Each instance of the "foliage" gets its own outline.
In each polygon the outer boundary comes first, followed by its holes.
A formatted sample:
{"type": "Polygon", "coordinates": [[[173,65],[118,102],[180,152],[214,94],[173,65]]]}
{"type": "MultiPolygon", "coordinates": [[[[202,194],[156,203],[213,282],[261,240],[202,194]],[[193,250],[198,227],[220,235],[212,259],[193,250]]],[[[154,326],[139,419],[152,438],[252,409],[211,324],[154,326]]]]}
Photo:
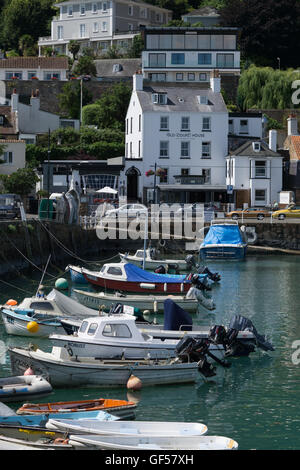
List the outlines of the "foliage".
{"type": "Polygon", "coordinates": [[[251,65],[248,69],[243,72],[240,77],[237,95],[237,99],[240,109],[244,111],[250,108],[267,109],[277,109],[292,108],[296,106],[292,102],[292,82],[300,78],[300,71],[290,69],[286,71],[279,70],[275,70],[270,67],[258,67],[251,65]]]}
{"type": "Polygon", "coordinates": [[[0,48],[5,49],[13,49],[17,50],[19,46],[19,39],[24,35],[30,34],[35,42],[37,41],[40,36],[44,36],[50,33],[50,25],[52,18],[55,14],[55,11],[52,0],[12,0],[6,1],[1,14],[0,27],[0,48]]]}
{"type": "Polygon", "coordinates": [[[139,34],[134,37],[132,43],[127,52],[126,55],[127,58],[137,58],[141,57],[143,49],[144,49],[144,42],[142,36],[139,34]]]}
{"type": "Polygon", "coordinates": [[[111,128],[125,130],[125,119],[131,95],[131,88],[127,85],[121,82],[116,84],[106,91],[103,94],[100,99],[96,100],[91,110],[88,106],[83,108],[83,123],[86,125],[94,125],[100,128],[111,128]]]}
{"type": "Polygon", "coordinates": [[[221,24],[225,26],[237,27],[241,28],[240,42],[241,46],[241,50],[244,56],[253,60],[256,65],[260,65],[278,67],[278,57],[281,62],[281,67],[285,68],[298,66],[298,55],[295,50],[295,45],[299,43],[300,35],[300,2],[295,0],[286,0],[283,2],[276,0],[226,0],[224,7],[220,10],[221,16],[221,24]]]}
{"type": "Polygon", "coordinates": [[[77,55],[80,49],[80,44],[79,42],[74,40],[70,40],[68,47],[68,48],[70,52],[73,56],[73,59],[76,60],[77,55]]]}
{"type": "Polygon", "coordinates": [[[89,75],[96,76],[97,73],[96,68],[94,61],[92,57],[88,55],[81,55],[79,59],[75,66],[73,71],[76,76],[85,75],[89,75]]]}
{"type": "Polygon", "coordinates": [[[29,167],[19,169],[15,172],[9,175],[0,175],[0,179],[7,193],[12,193],[17,194],[21,196],[25,196],[29,194],[39,180],[34,170],[29,167]]]}
{"type": "Polygon", "coordinates": [[[282,124],[275,119],[268,116],[269,115],[263,114],[265,115],[263,116],[267,118],[267,123],[266,130],[268,131],[272,129],[283,129],[283,124],[282,124]]]}
{"type": "Polygon", "coordinates": [[[104,58],[109,59],[114,59],[122,57],[122,55],[118,47],[114,44],[108,48],[106,52],[103,56],[104,58]]]}
{"type": "MultiPolygon", "coordinates": [[[[65,113],[69,118],[76,119],[80,119],[81,94],[81,83],[78,79],[67,83],[63,86],[62,93],[58,95],[59,104],[61,111],[65,113]]],[[[82,105],[84,106],[88,104],[92,101],[92,95],[83,84],[82,86],[82,105]]]]}
{"type": "Polygon", "coordinates": [[[34,40],[32,36],[28,34],[25,34],[21,36],[18,43],[19,49],[21,51],[22,55],[29,55],[25,52],[27,52],[29,48],[30,50],[33,49],[34,45],[34,40]]]}

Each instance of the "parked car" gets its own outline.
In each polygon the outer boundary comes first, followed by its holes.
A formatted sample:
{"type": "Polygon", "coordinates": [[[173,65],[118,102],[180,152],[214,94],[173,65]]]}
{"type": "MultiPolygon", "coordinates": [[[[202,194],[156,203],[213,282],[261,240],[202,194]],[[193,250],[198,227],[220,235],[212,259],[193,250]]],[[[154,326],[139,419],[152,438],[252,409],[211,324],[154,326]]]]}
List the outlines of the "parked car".
{"type": "Polygon", "coordinates": [[[15,194],[0,194],[0,218],[12,219],[17,218],[21,218],[20,207],[22,201],[21,200],[20,196],[15,194]]]}
{"type": "Polygon", "coordinates": [[[272,213],[272,217],[274,218],[278,218],[279,220],[283,220],[286,218],[295,218],[300,217],[300,206],[298,206],[294,204],[289,204],[285,209],[281,209],[276,211],[272,213]]]}
{"type": "Polygon", "coordinates": [[[105,216],[110,217],[126,217],[130,218],[131,217],[136,217],[142,214],[148,213],[148,211],[147,207],[142,204],[126,204],[119,207],[119,208],[107,210],[105,213],[105,216]]]}
{"type": "Polygon", "coordinates": [[[271,213],[271,211],[267,209],[263,208],[251,207],[252,208],[247,208],[243,210],[237,210],[226,213],[226,217],[228,217],[234,220],[236,220],[240,218],[255,218],[259,220],[263,220],[266,217],[270,217],[271,213]]]}

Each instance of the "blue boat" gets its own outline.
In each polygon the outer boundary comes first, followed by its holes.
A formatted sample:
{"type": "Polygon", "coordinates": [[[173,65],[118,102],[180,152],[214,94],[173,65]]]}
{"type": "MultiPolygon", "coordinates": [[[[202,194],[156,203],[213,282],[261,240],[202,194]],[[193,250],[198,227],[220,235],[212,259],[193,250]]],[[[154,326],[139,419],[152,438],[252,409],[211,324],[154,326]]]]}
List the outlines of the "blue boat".
{"type": "Polygon", "coordinates": [[[68,265],[66,268],[66,272],[68,270],[70,273],[71,281],[74,283],[79,284],[83,284],[87,285],[88,283],[83,274],[82,275],[81,267],[72,265],[68,265]]]}
{"type": "Polygon", "coordinates": [[[208,232],[204,239],[203,243],[200,246],[200,257],[202,260],[213,259],[230,259],[237,260],[246,258],[247,244],[244,240],[238,224],[237,222],[216,222],[212,221],[208,232]]]}

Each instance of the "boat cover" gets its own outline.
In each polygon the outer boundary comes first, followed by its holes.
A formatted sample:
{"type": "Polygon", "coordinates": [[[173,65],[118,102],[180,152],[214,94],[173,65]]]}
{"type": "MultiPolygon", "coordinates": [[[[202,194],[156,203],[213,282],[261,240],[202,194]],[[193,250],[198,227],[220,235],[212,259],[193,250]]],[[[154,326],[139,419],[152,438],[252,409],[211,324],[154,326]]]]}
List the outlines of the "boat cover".
{"type": "Polygon", "coordinates": [[[191,316],[171,299],[166,299],[164,302],[164,330],[179,330],[182,325],[185,325],[185,330],[190,331],[192,330],[192,320],[191,316]]]}
{"type": "Polygon", "coordinates": [[[139,267],[135,265],[130,263],[125,263],[124,267],[127,277],[127,281],[132,282],[138,282],[161,283],[181,283],[185,281],[189,282],[186,275],[172,275],[160,274],[146,271],[139,267]]]}
{"type": "Polygon", "coordinates": [[[238,225],[215,225],[211,226],[203,242],[202,246],[211,245],[225,244],[236,245],[244,244],[240,230],[238,225]]]}

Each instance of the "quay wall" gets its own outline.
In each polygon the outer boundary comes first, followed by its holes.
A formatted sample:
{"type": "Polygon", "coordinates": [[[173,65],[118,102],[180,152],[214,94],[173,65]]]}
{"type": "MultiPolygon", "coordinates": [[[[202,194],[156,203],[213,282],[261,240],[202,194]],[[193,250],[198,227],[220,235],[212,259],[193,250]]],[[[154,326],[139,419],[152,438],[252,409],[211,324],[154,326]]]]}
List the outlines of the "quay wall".
{"type": "MultiPolygon", "coordinates": [[[[45,222],[41,223],[36,219],[32,219],[25,224],[19,221],[0,223],[0,275],[3,279],[17,277],[23,270],[33,270],[46,264],[49,254],[51,254],[51,264],[63,270],[67,264],[85,265],[84,261],[108,261],[115,253],[129,251],[133,252],[137,249],[143,247],[144,242],[142,238],[135,240],[130,238],[124,239],[112,239],[100,240],[97,236],[96,231],[92,229],[86,230],[76,225],[65,225],[53,222],[45,222]]],[[[264,247],[289,250],[296,254],[300,247],[300,223],[280,222],[273,223],[257,222],[246,222],[240,225],[255,227],[257,238],[254,244],[260,248],[264,247]]],[[[186,253],[186,241],[192,241],[183,239],[172,239],[172,223],[171,225],[171,239],[160,234],[159,239],[151,237],[151,231],[149,235],[152,246],[160,249],[162,256],[168,253],[183,257],[186,253]]]]}

